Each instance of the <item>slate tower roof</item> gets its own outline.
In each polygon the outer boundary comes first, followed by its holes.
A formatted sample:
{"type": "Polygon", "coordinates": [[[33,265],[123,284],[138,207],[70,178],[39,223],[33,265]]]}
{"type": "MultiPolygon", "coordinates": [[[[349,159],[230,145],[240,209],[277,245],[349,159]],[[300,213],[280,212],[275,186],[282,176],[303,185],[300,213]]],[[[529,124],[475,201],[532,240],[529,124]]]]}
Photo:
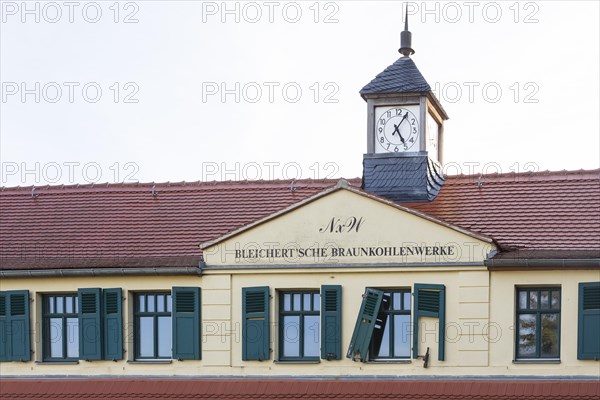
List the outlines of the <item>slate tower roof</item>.
{"type": "Polygon", "coordinates": [[[395,62],[374,78],[370,83],[363,87],[360,93],[363,98],[370,94],[401,93],[423,93],[430,92],[431,88],[417,67],[413,60],[409,57],[401,57],[395,62]]]}

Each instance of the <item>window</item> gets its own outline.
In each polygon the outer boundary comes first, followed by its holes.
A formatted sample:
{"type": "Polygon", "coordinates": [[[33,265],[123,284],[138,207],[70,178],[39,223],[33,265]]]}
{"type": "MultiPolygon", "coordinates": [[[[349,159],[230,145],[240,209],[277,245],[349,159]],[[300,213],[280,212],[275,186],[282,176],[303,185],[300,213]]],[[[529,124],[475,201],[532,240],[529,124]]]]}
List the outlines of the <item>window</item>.
{"type": "Polygon", "coordinates": [[[42,299],[43,357],[44,361],[97,360],[121,360],[123,355],[122,332],[122,315],[121,311],[122,293],[120,288],[105,289],[95,288],[79,288],[77,293],[59,294],[45,294],[42,299]]]}
{"type": "MultiPolygon", "coordinates": [[[[305,360],[314,361],[320,358],[328,361],[341,359],[342,327],[342,287],[338,285],[322,285],[320,294],[316,291],[282,291],[278,293],[279,303],[279,349],[278,354],[281,361],[290,361],[305,360]]],[[[270,336],[271,323],[270,318],[271,303],[270,289],[268,286],[242,288],[242,361],[262,361],[271,359],[270,336]]]]}
{"type": "Polygon", "coordinates": [[[320,316],[321,298],[319,292],[307,291],[300,292],[280,292],[280,360],[318,360],[320,356],[320,316]]]}
{"type": "Polygon", "coordinates": [[[426,317],[437,318],[439,323],[438,342],[438,361],[444,361],[445,343],[445,284],[423,284],[415,283],[414,288],[414,315],[412,319],[412,333],[410,327],[411,293],[409,289],[380,290],[371,288],[366,288],[346,357],[356,361],[365,362],[369,360],[390,360],[410,358],[411,337],[412,335],[412,357],[416,359],[419,355],[419,317],[426,317]]]}
{"type": "Polygon", "coordinates": [[[547,288],[517,288],[517,314],[516,355],[517,359],[557,359],[560,355],[560,300],[561,292],[559,287],[551,287],[547,288]]]}
{"type": "Polygon", "coordinates": [[[137,359],[168,359],[172,358],[172,335],[171,312],[172,302],[170,293],[139,293],[135,295],[135,324],[136,330],[135,353],[137,359]]]}
{"type": "Polygon", "coordinates": [[[411,322],[410,312],[411,308],[411,295],[410,290],[391,290],[383,292],[382,300],[376,320],[369,350],[369,358],[373,360],[386,359],[409,358],[411,346],[410,340],[411,322]]]}
{"type": "Polygon", "coordinates": [[[43,349],[44,359],[49,361],[58,360],[76,360],[79,356],[79,320],[78,315],[79,309],[78,296],[76,292],[72,294],[61,294],[45,295],[43,299],[43,312],[44,342],[43,349]]]}

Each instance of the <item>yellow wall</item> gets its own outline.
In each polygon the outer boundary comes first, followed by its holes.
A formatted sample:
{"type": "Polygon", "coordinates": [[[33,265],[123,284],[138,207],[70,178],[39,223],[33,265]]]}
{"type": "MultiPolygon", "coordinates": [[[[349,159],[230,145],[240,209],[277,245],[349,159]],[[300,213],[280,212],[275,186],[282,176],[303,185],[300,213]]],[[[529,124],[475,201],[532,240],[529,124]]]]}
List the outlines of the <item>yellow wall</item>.
{"type": "Polygon", "coordinates": [[[577,332],[577,284],[600,279],[599,271],[574,271],[568,274],[557,271],[521,272],[489,272],[483,267],[398,268],[383,270],[329,269],[301,270],[266,270],[258,272],[213,272],[197,277],[135,277],[2,279],[1,290],[29,289],[33,300],[32,306],[33,348],[35,360],[41,361],[40,324],[41,323],[41,293],[68,292],[87,287],[123,287],[125,299],[124,316],[126,358],[130,359],[133,353],[132,330],[132,293],[137,291],[168,290],[173,286],[197,286],[202,288],[203,349],[201,361],[174,361],[170,364],[134,364],[123,361],[80,361],[78,365],[52,365],[33,362],[9,362],[0,364],[1,375],[296,375],[548,375],[580,375],[597,376],[599,365],[596,361],[580,361],[576,360],[577,332]],[[292,289],[317,289],[324,284],[338,284],[343,286],[342,352],[346,354],[365,287],[387,287],[410,288],[416,283],[446,284],[446,362],[437,361],[436,319],[425,319],[426,337],[421,336],[420,353],[429,345],[432,354],[430,368],[424,369],[420,360],[394,364],[361,363],[348,360],[322,361],[318,364],[280,364],[272,361],[277,358],[277,290],[292,289]],[[562,289],[561,322],[561,362],[557,364],[514,364],[514,294],[516,285],[559,285],[562,289]],[[242,361],[241,326],[242,287],[271,286],[272,336],[273,359],[269,361],[242,361]]]}

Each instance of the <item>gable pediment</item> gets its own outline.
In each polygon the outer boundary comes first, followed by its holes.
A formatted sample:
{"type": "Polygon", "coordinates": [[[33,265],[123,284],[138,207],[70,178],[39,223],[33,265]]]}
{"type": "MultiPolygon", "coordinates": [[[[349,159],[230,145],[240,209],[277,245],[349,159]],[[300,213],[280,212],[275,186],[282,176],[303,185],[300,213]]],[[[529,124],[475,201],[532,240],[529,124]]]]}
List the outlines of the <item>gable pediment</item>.
{"type": "Polygon", "coordinates": [[[435,264],[444,263],[468,264],[482,262],[495,247],[490,239],[470,232],[435,219],[426,215],[355,189],[346,187],[336,187],[294,206],[218,239],[202,245],[206,264],[211,266],[292,265],[400,264],[435,264]]]}

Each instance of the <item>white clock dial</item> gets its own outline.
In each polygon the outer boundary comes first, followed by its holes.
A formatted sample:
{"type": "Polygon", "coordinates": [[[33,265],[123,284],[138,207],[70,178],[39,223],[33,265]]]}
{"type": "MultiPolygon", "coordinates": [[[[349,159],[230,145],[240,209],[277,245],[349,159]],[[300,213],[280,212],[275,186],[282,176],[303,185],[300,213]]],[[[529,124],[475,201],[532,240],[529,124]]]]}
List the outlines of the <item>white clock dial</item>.
{"type": "Polygon", "coordinates": [[[375,131],[375,138],[377,142],[376,149],[377,153],[382,153],[389,152],[393,153],[408,152],[419,152],[419,135],[420,131],[419,126],[418,111],[418,107],[385,107],[383,108],[376,108],[375,131]]]}

